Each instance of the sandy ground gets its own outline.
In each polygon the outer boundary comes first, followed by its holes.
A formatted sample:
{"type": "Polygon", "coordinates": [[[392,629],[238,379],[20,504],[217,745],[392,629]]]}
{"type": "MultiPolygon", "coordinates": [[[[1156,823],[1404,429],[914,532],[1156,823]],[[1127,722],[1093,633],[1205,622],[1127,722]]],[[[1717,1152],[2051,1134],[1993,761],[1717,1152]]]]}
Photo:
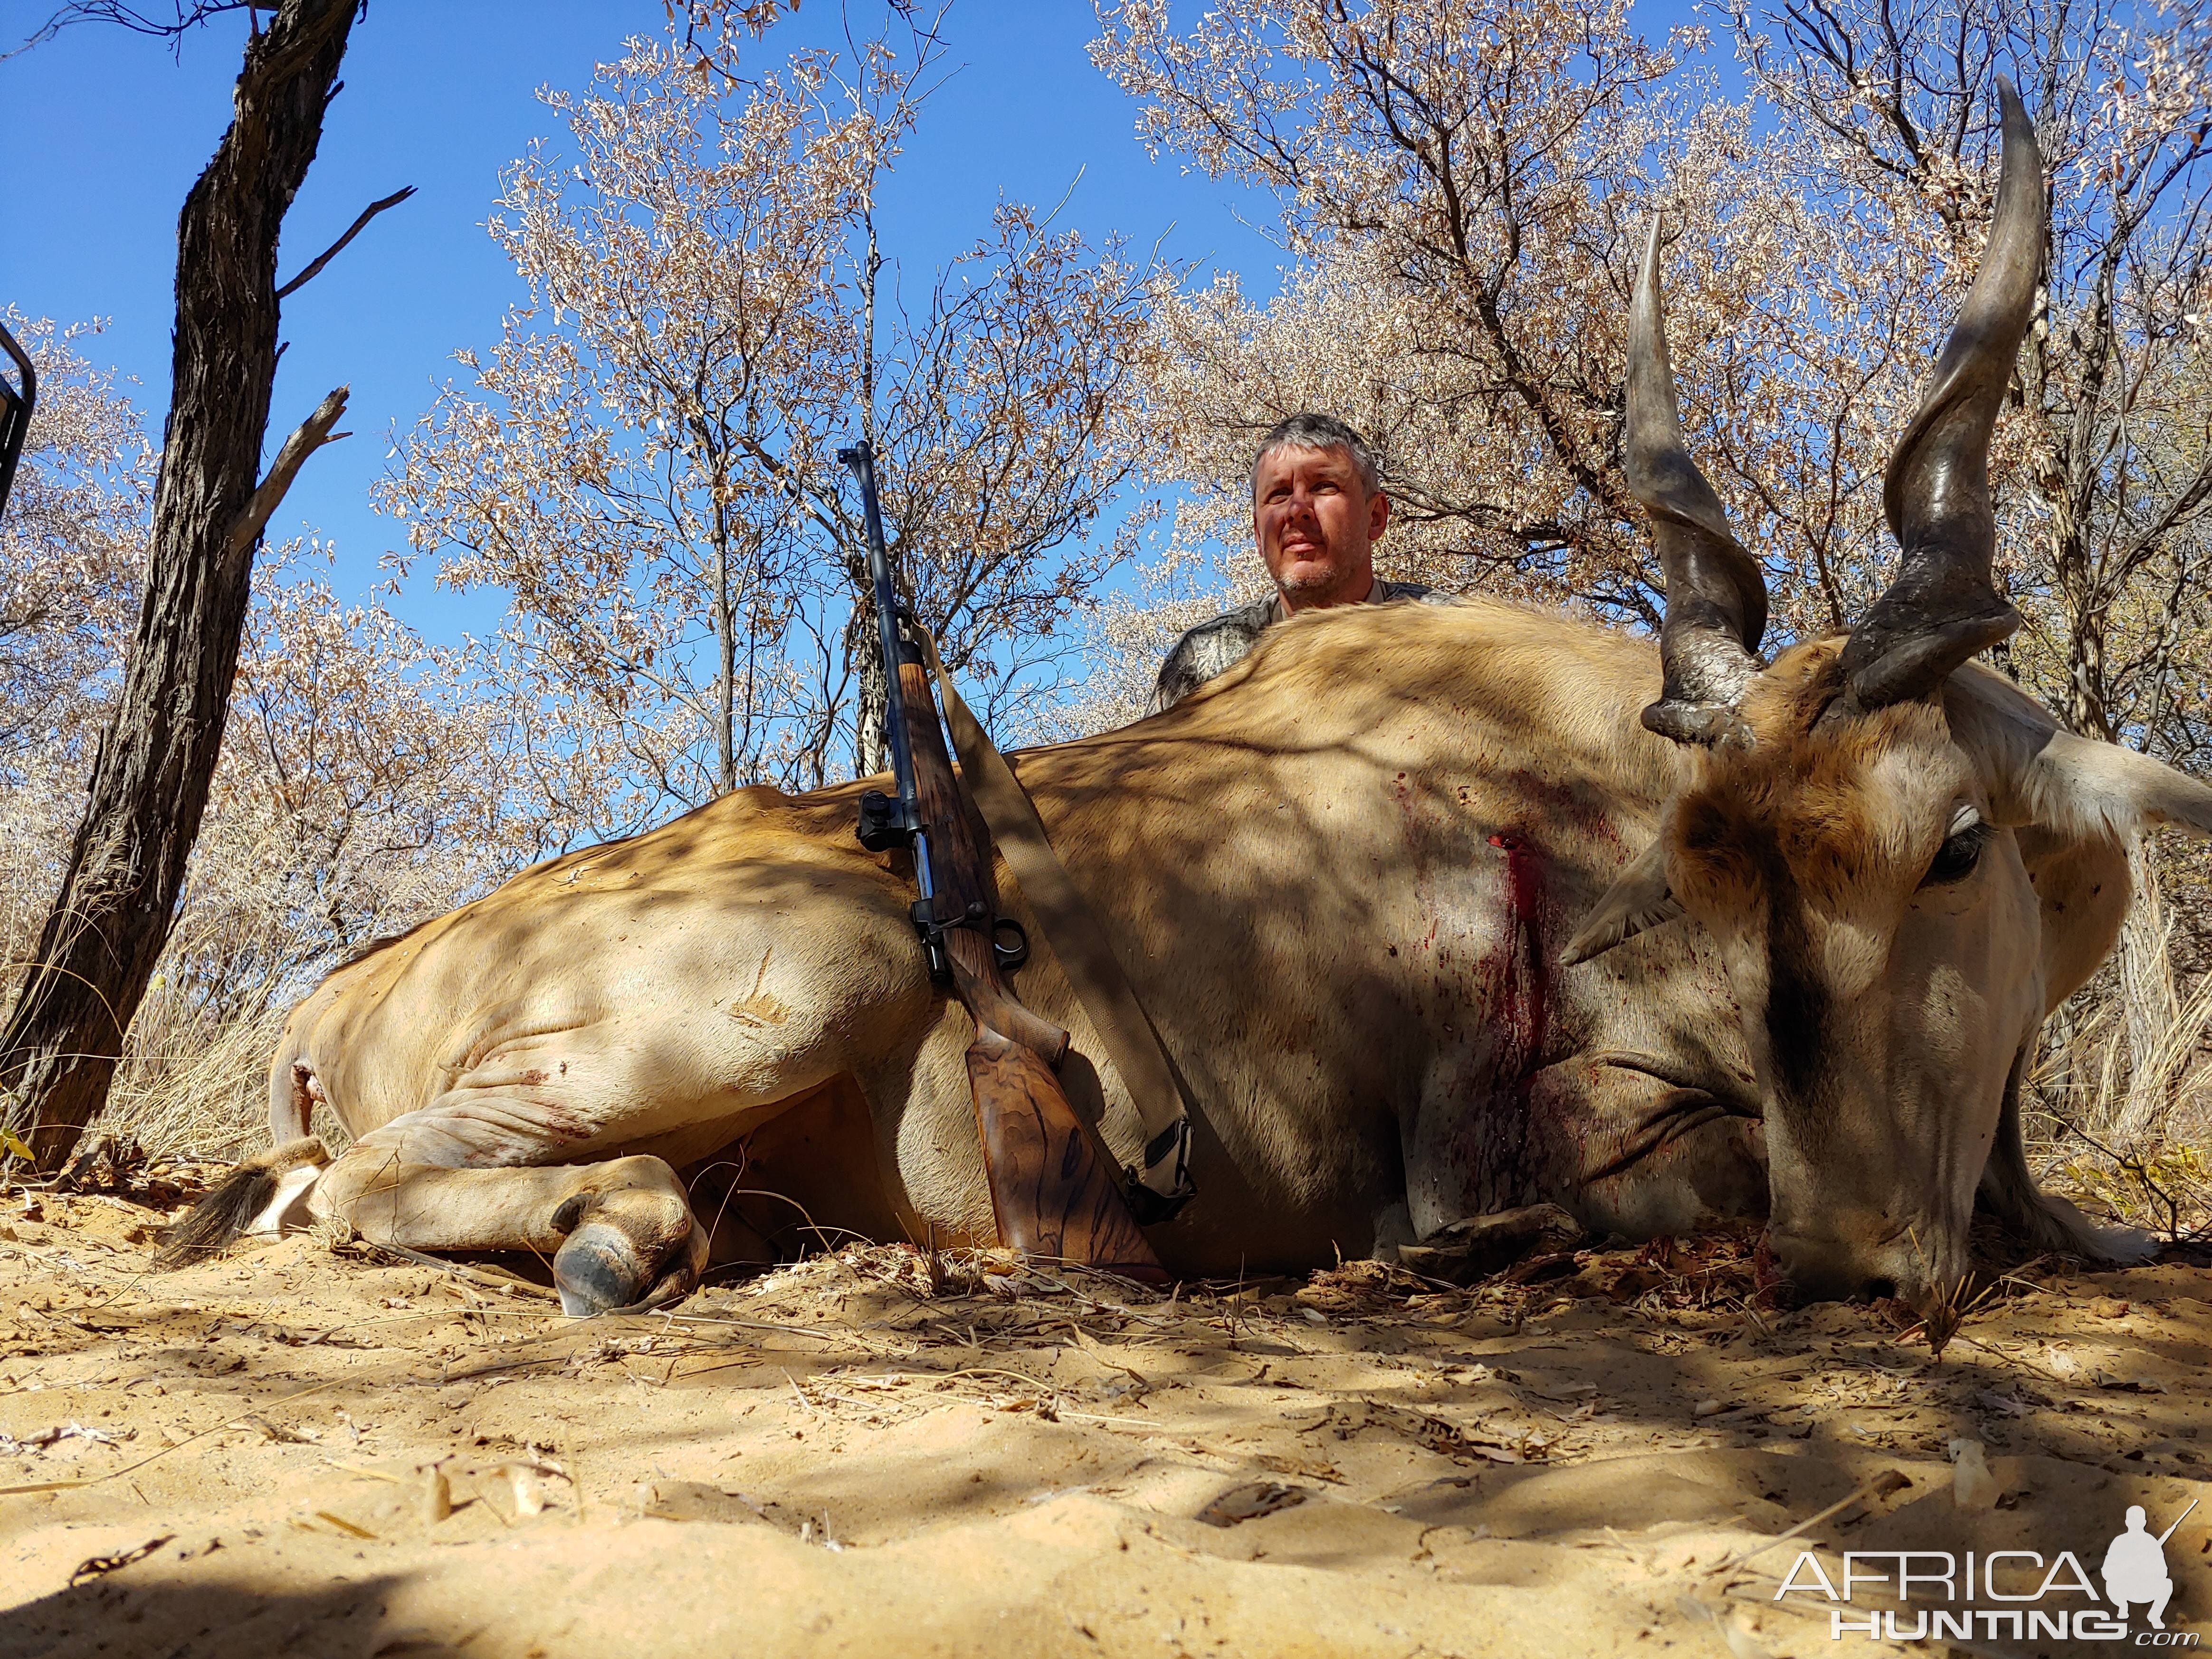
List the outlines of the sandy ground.
{"type": "MultiPolygon", "coordinates": [[[[157,1210],[112,1196],[24,1197],[0,1203],[0,1656],[373,1656],[882,1655],[1803,1655],[1900,1650],[1853,1631],[1838,1641],[1818,1589],[1774,1599],[1804,1547],[1839,1585],[1844,1551],[2072,1551],[2094,1576],[2130,1503],[2160,1531],[2212,1486],[2205,1410],[2212,1270],[2175,1262],[2106,1276],[2033,1265],[1970,1317],[1940,1359],[1876,1309],[1760,1310],[1744,1240],[1543,1260],[1469,1291],[1358,1263],[1301,1284],[1185,1288],[1172,1301],[1117,1283],[931,1261],[903,1246],[855,1249],[702,1292],[676,1316],[569,1322],[532,1291],[294,1237],[161,1277],[147,1273],[157,1210]],[[1994,1480],[1962,1483],[1948,1447],[1978,1440],[1994,1480]]],[[[2174,1632],[2212,1614],[2212,1503],[2168,1540],[2174,1632]]],[[[2093,1653],[2141,1644],[2020,1639],[2000,1620],[1936,1651],[2093,1653]]],[[[1901,1604],[1863,1580],[1853,1624],[1901,1604]]],[[[2087,1597],[2061,1589],[2033,1606],[2080,1609],[2087,1597]]]]}

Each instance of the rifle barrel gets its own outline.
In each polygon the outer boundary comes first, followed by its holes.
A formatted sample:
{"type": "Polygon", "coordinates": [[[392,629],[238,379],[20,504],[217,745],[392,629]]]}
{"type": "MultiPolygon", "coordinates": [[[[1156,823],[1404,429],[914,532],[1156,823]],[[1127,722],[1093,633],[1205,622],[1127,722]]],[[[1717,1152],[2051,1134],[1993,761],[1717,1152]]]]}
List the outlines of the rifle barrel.
{"type": "Polygon", "coordinates": [[[2192,1499],[2188,1506],[2176,1520],[2164,1533],[2159,1535],[2158,1542],[2162,1547],[2197,1505],[2199,1500],[2192,1499]]]}
{"type": "Polygon", "coordinates": [[[865,438],[839,453],[839,459],[854,471],[860,486],[885,686],[884,732],[902,818],[914,835],[915,864],[921,898],[927,902],[933,896],[933,880],[926,830],[921,828],[918,791],[899,667],[903,654],[896,624],[897,596],[882,527],[871,444],[865,438]]]}
{"type": "MultiPolygon", "coordinates": [[[[1164,1283],[1167,1275],[1139,1230],[1108,1164],[1101,1160],[1054,1073],[1068,1048],[1068,1033],[1024,1008],[1006,985],[996,940],[1001,926],[988,842],[975,836],[964,810],[924,660],[902,650],[896,624],[896,595],[883,538],[870,448],[865,441],[841,454],[860,483],[886,678],[886,731],[900,797],[901,832],[911,837],[915,878],[922,896],[911,910],[927,952],[932,979],[958,997],[976,1024],[966,1058],[997,1237],[1027,1254],[1090,1264],[1164,1283]]],[[[863,846],[882,815],[865,805],[863,846]]]]}

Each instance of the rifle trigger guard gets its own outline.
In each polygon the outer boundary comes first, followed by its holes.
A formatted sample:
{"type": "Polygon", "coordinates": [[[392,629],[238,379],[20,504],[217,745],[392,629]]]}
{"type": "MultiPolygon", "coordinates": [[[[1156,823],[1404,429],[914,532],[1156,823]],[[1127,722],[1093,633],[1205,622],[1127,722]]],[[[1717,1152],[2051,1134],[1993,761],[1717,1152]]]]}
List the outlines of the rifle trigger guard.
{"type": "Polygon", "coordinates": [[[1024,927],[1013,918],[1000,916],[993,922],[991,931],[992,946],[997,966],[1002,973],[1010,973],[1022,967],[1029,960],[1030,946],[1024,927]],[[1001,942],[1001,935],[1011,935],[1012,944],[1001,942]]]}
{"type": "Polygon", "coordinates": [[[969,903],[963,911],[948,916],[939,912],[938,898],[915,902],[909,911],[919,935],[931,946],[941,950],[950,932],[967,927],[988,934],[988,908],[980,900],[969,903]]]}
{"type": "Polygon", "coordinates": [[[937,900],[916,902],[909,910],[918,933],[933,951],[943,951],[948,934],[957,929],[971,929],[985,935],[990,941],[995,963],[1002,973],[1017,969],[1028,960],[1029,945],[1024,929],[1018,921],[1009,917],[991,918],[988,908],[980,901],[972,902],[962,913],[948,916],[939,910],[937,900]],[[1001,938],[1011,934],[1010,942],[1001,938]]]}

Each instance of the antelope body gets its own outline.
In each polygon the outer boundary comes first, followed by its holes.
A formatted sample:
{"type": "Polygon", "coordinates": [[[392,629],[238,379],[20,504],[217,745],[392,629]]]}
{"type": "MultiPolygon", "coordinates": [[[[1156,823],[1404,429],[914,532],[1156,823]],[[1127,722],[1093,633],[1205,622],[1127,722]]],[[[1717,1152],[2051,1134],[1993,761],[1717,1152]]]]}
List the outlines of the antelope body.
{"type": "MultiPolygon", "coordinates": [[[[1670,600],[1659,645],[1492,601],[1351,608],[1296,617],[1188,702],[1127,730],[1016,757],[1018,772],[1190,1088],[1198,1200],[1149,1236],[1168,1268],[1192,1275],[1304,1267],[1435,1236],[1455,1222],[1542,1200],[1563,1204],[1594,1231],[1644,1237],[1765,1212],[1780,1266],[1816,1292],[1889,1290],[1930,1305],[1961,1282],[1975,1197],[2035,1245],[2125,1261],[2149,1246],[2036,1191],[2020,1144],[2019,1083],[2042,1020],[2109,952],[2127,902],[2126,840],[2161,822],[2212,833],[2212,790],[2133,752],[2076,738],[2002,678],[1966,660],[2017,623],[1990,586],[1989,432],[2032,304],[2045,210],[2032,129],[2007,86],[2004,178],[1986,263],[1887,478],[1899,579],[1849,638],[1801,644],[1762,664],[1764,580],[1681,444],[1660,310],[1656,227],[1636,291],[1625,448],[1630,481],[1651,514],[1670,600]]],[[[853,839],[857,785],[799,798],[743,790],[642,836],[560,858],[335,972],[294,1013],[271,1068],[271,1126],[280,1146],[211,1200],[185,1242],[214,1243],[251,1219],[337,1212],[368,1235],[421,1248],[546,1250],[573,1312],[674,1297],[695,1284],[710,1249],[769,1255],[805,1225],[952,1243],[992,1237],[963,1060],[969,1017],[929,981],[909,921],[903,854],[867,854],[853,839]],[[356,1138],[335,1162],[298,1137],[325,1099],[356,1138]],[[718,1167],[726,1202],[696,1211],[679,1172],[718,1167]]],[[[1133,1109],[1036,927],[1022,1000],[1073,1034],[1061,1080],[1122,1163],[1144,1139],[1133,1109]]]]}

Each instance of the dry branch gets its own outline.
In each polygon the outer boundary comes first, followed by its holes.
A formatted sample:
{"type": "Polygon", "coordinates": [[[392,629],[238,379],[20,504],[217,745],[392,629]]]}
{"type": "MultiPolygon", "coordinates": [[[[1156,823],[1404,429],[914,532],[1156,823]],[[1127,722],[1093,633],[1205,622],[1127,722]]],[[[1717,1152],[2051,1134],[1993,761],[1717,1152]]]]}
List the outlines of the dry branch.
{"type": "Polygon", "coordinates": [[[289,435],[270,469],[240,514],[229,536],[228,550],[234,555],[245,552],[258,539],[270,517],[283,501],[307,458],[320,447],[351,434],[330,430],[344,414],[349,388],[342,386],[331,392],[309,417],[289,435]]]}
{"type": "Polygon", "coordinates": [[[379,214],[404,202],[416,193],[416,187],[409,185],[388,197],[373,203],[360,214],[349,227],[331,246],[312,261],[295,277],[276,289],[276,299],[281,301],[297,290],[317,275],[379,214]]]}

